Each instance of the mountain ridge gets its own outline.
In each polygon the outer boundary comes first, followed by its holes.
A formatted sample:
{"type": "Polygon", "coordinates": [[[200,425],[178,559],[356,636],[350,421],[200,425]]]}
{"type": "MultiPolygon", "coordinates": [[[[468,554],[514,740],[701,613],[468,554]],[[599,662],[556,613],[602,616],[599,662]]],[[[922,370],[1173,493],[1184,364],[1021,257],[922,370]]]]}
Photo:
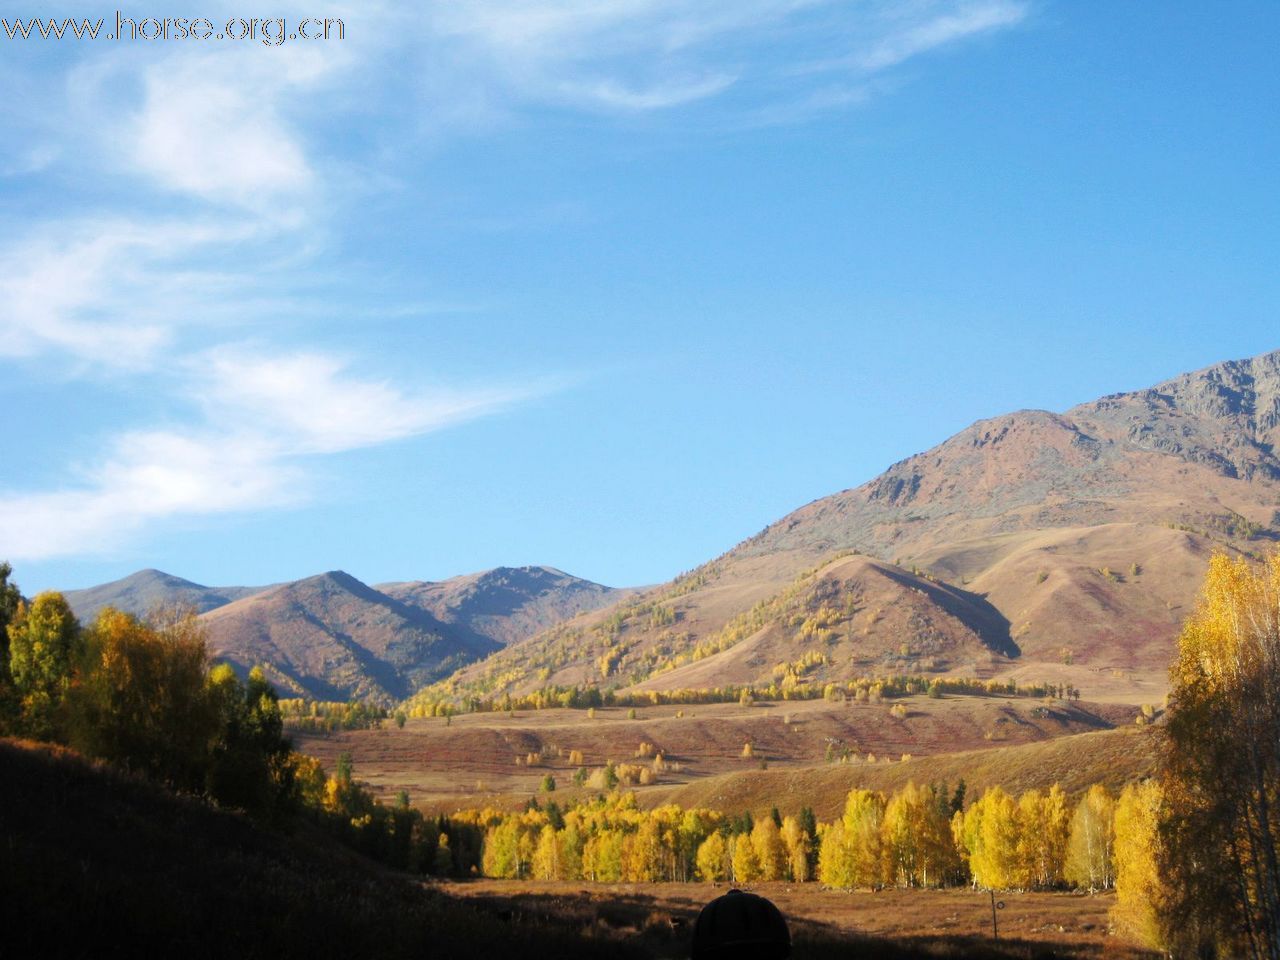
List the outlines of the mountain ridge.
{"type": "Polygon", "coordinates": [[[374,588],[340,569],[263,587],[209,587],[149,567],[112,582],[65,593],[79,619],[88,623],[107,605],[144,618],[160,606],[191,606],[200,615],[208,631],[211,654],[244,672],[260,664],[282,692],[328,700],[366,697],[388,703],[403,698],[423,683],[509,643],[626,594],[628,590],[605,587],[549,567],[500,567],[435,583],[406,581],[374,588]]]}
{"type": "Polygon", "coordinates": [[[83,589],[64,591],[64,595],[78,619],[86,622],[92,620],[100,610],[108,606],[139,616],[144,616],[158,605],[189,605],[202,613],[269,588],[264,586],[254,587],[210,587],[152,568],[145,568],[117,580],[83,589]]]}
{"type": "Polygon", "coordinates": [[[417,687],[497,647],[456,635],[429,614],[379,592],[342,571],[329,571],[246,597],[202,615],[212,655],[243,670],[260,664],[277,686],[321,700],[365,698],[388,702],[401,699],[417,687]]]}
{"type": "MultiPolygon", "coordinates": [[[[542,683],[656,686],[650,666],[707,645],[753,605],[774,603],[801,572],[845,550],[896,566],[903,591],[922,590],[910,577],[945,581],[988,599],[1006,619],[1020,654],[994,666],[997,675],[1070,682],[1106,694],[1159,698],[1174,637],[1196,596],[1209,555],[1216,549],[1247,556],[1280,535],[1280,464],[1273,447],[1280,438],[1280,350],[1246,360],[1227,361],[1170,378],[1150,388],[1108,395],[1061,412],[1026,410],[984,418],[863,483],[804,505],[685,576],[524,642],[462,670],[447,691],[527,691],[542,683]],[[572,663],[552,649],[558,643],[579,651],[572,663]],[[591,666],[604,658],[617,671],[603,676],[591,666]]],[[[798,635],[774,653],[791,661],[814,653],[814,646],[798,635]]],[[[811,675],[812,682],[836,679],[846,671],[825,666],[811,675]]],[[[761,666],[754,680],[764,683],[783,660],[761,666]]],[[[726,648],[715,655],[727,668],[734,655],[726,648]]],[[[882,603],[906,603],[907,597],[884,595],[882,603]]],[[[856,624],[836,628],[842,643],[856,624]]],[[[700,673],[716,675],[712,661],[700,673]]]]}

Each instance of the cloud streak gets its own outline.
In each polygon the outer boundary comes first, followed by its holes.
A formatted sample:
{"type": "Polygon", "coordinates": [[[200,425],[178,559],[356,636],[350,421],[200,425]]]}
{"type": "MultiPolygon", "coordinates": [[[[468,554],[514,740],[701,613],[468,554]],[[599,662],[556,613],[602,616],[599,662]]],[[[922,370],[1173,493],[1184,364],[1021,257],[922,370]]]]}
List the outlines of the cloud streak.
{"type": "Polygon", "coordinates": [[[659,112],[716,100],[729,92],[747,102],[739,108],[752,117],[785,116],[788,103],[805,104],[805,113],[844,108],[869,96],[866,79],[914,58],[974,36],[1012,27],[1027,18],[1028,4],[1019,0],[917,0],[911,3],[887,2],[840,3],[835,0],[621,0],[606,4],[577,0],[531,3],[520,0],[451,0],[427,7],[423,63],[428,82],[423,86],[436,101],[465,102],[489,119],[530,106],[557,106],[627,114],[659,112]],[[815,81],[814,74],[839,72],[845,84],[859,95],[833,96],[830,81],[815,81]]]}
{"type": "Polygon", "coordinates": [[[130,431],[116,438],[101,461],[83,472],[79,483],[43,493],[0,492],[0,545],[9,558],[27,560],[111,552],[159,522],[298,505],[311,499],[308,464],[315,456],[340,453],[415,437],[499,412],[556,386],[455,388],[408,394],[387,383],[353,377],[339,358],[314,352],[268,358],[243,345],[190,357],[182,364],[193,380],[189,398],[203,409],[202,423],[182,432],[168,430],[130,431]]]}

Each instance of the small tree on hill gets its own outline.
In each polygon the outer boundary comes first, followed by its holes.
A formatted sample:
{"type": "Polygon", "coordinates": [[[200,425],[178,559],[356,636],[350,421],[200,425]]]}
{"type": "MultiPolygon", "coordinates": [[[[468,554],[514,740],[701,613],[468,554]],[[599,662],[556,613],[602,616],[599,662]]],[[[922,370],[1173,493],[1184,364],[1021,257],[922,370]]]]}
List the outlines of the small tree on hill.
{"type": "Polygon", "coordinates": [[[20,602],[7,628],[9,671],[20,706],[22,733],[39,739],[53,738],[58,724],[58,713],[70,685],[73,669],[82,649],[80,626],[63,596],[55,592],[41,593],[29,606],[20,602]]]}

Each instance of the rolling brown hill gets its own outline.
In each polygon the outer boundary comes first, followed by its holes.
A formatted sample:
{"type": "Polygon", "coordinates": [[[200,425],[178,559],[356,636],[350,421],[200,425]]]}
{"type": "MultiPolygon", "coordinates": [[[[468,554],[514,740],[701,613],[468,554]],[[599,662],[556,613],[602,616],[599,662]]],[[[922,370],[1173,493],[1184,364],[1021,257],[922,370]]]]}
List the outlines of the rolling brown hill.
{"type": "Polygon", "coordinates": [[[533,635],[581,613],[601,608],[616,602],[635,591],[608,587],[544,566],[501,567],[437,582],[418,581],[377,584],[375,589],[408,605],[422,609],[442,622],[505,646],[533,635]]]}
{"type": "Polygon", "coordinates": [[[828,656],[813,678],[865,671],[981,673],[1074,683],[1088,696],[1140,702],[1159,699],[1178,625],[1194,603],[1208,558],[1216,550],[1257,555],[1270,549],[1280,534],[1280,351],[1182,375],[1146,390],[1109,396],[1061,413],[1022,411],[984,420],[862,485],[806,505],[690,574],[508,648],[462,671],[440,693],[527,691],[553,682],[674,688],[750,680],[767,683],[777,670],[818,653],[828,656]],[[866,602],[826,626],[825,635],[794,628],[790,620],[815,613],[816,585],[850,579],[824,567],[849,550],[866,555],[858,579],[866,602]],[[1007,635],[992,644],[990,623],[1007,623],[1007,635]],[[973,618],[976,610],[985,611],[985,632],[973,618]]]}
{"type": "Polygon", "coordinates": [[[856,787],[892,793],[910,782],[956,784],[963,779],[970,800],[994,785],[1016,794],[1029,789],[1048,790],[1055,782],[1073,799],[1094,784],[1102,784],[1114,793],[1128,784],[1154,775],[1158,765],[1159,740],[1152,727],[1123,727],[1010,745],[1001,745],[909,759],[892,763],[850,763],[815,765],[796,770],[745,770],[697,780],[673,788],[659,789],[638,795],[645,805],[672,803],[688,807],[706,806],[764,814],[775,805],[786,814],[796,814],[801,806],[811,806],[820,819],[832,819],[840,815],[848,792],[856,787]]]}
{"type": "Polygon", "coordinates": [[[208,587],[150,568],[113,582],[64,593],[79,618],[86,623],[107,605],[144,618],[160,606],[175,605],[193,608],[206,616],[213,654],[243,671],[262,664],[284,693],[335,699],[366,697],[387,701],[403,698],[414,689],[498,648],[634,592],[601,586],[548,567],[520,567],[489,570],[436,583],[402,582],[371,588],[345,573],[332,573],[271,587],[208,587]]]}
{"type": "MultiPolygon", "coordinates": [[[[1047,702],[1025,697],[919,695],[882,703],[814,700],[744,705],[736,703],[599,708],[593,716],[578,708],[463,713],[451,718],[410,718],[402,729],[394,725],[330,733],[294,730],[298,750],[318,757],[330,770],[342,754],[350,754],[361,779],[388,802],[405,789],[419,805],[436,812],[494,805],[515,809],[539,792],[545,775],[554,776],[558,801],[595,796],[598,784],[575,785],[574,775],[580,765],[595,770],[610,762],[648,765],[659,752],[665,760],[652,785],[631,786],[642,803],[741,774],[761,790],[774,791],[766,803],[804,803],[809,791],[791,793],[789,776],[840,779],[849,770],[883,771],[910,768],[918,783],[931,779],[921,761],[936,764],[936,779],[977,776],[981,764],[951,760],[958,750],[980,754],[987,750],[1054,740],[1077,740],[1079,735],[1121,726],[1136,729],[1134,708],[1111,704],[1047,702]],[[749,780],[763,763],[771,777],[749,780]],[[752,743],[750,757],[742,748],[752,743]]],[[[1095,751],[1064,749],[1039,775],[1069,783],[1096,774],[1095,751]],[[1072,755],[1078,758],[1080,770],[1070,769],[1072,755]]],[[[735,798],[732,806],[708,805],[727,810],[745,809],[735,798]]]]}
{"type": "Polygon", "coordinates": [[[401,698],[417,688],[498,647],[483,638],[461,637],[429,614],[376,591],[347,574],[336,571],[275,587],[203,614],[212,655],[245,670],[260,664],[280,690],[325,700],[368,698],[385,702],[401,698]]]}

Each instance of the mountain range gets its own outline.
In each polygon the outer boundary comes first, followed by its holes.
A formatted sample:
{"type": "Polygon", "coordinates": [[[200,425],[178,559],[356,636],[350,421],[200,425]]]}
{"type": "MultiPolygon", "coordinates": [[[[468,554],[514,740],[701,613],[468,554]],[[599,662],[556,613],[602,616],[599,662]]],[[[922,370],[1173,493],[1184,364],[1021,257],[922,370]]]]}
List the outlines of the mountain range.
{"type": "Polygon", "coordinates": [[[1176,633],[1196,598],[1208,559],[1214,551],[1259,556],[1280,536],[1280,351],[1181,375],[1148,389],[1111,395],[1058,413],[1028,409],[983,420],[861,485],[805,505],[718,557],[664,585],[616,590],[545,567],[501,568],[439,582],[395,582],[371,587],[339,571],[271,587],[205,587],[152,570],[67,596],[82,617],[107,604],[142,613],[158,601],[190,603],[207,622],[213,653],[244,668],[261,661],[284,689],[313,696],[399,699],[436,680],[429,696],[523,692],[551,684],[674,689],[749,683],[803,683],[913,673],[1071,683],[1095,699],[1154,700],[1161,696],[1176,633]]]}
{"type": "Polygon", "coordinates": [[[1159,698],[1177,631],[1195,601],[1212,552],[1259,555],[1280,535],[1280,351],[1248,360],[1222,363],[1139,391],[1108,396],[1059,413],[1025,410],[980,421],[928,451],[909,457],[864,484],[809,503],[687,575],[508,648],[463,669],[443,691],[450,694],[522,691],[548,684],[595,684],[674,689],[795,677],[807,682],[916,672],[1073,683],[1089,697],[1159,698]]]}
{"type": "Polygon", "coordinates": [[[159,605],[193,606],[205,624],[212,655],[244,671],[261,664],[282,692],[328,700],[363,698],[392,702],[478,658],[578,614],[605,605],[628,593],[577,578],[551,567],[516,567],[503,567],[438,582],[408,581],[371,587],[342,571],[333,571],[292,582],[263,587],[208,587],[156,570],[143,570],[115,582],[65,594],[77,616],[87,622],[108,605],[143,617],[159,605]]]}

